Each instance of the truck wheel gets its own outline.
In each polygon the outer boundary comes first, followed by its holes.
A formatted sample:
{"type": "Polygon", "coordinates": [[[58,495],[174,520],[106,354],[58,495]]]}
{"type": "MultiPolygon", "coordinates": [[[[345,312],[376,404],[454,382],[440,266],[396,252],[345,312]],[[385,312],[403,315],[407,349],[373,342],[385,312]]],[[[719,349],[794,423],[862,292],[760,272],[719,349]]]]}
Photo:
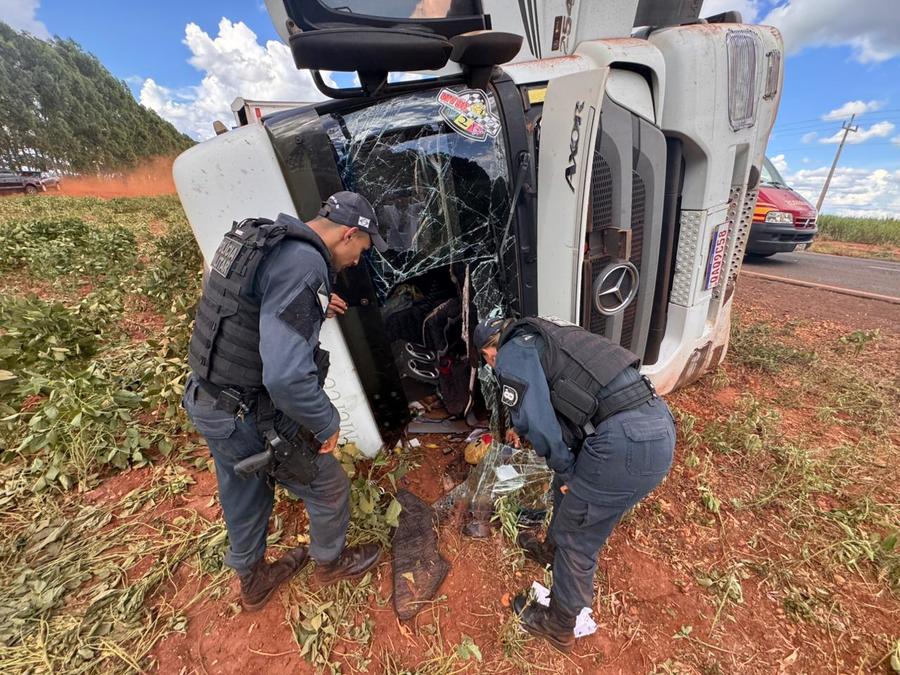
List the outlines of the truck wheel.
{"type": "Polygon", "coordinates": [[[26,195],[33,195],[37,194],[38,190],[35,185],[31,185],[30,184],[25,186],[24,190],[26,195]]]}

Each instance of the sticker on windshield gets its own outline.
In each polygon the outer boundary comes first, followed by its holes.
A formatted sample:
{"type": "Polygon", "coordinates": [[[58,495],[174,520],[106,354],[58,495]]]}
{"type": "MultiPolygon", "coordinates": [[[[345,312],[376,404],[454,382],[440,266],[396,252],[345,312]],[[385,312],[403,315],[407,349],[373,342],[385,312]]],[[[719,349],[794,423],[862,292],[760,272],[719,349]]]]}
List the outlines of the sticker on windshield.
{"type": "Polygon", "coordinates": [[[441,116],[456,132],[465,137],[476,141],[483,142],[489,137],[496,137],[500,131],[501,125],[498,117],[492,112],[490,103],[484,90],[469,89],[456,92],[446,88],[441,90],[438,96],[438,101],[441,105],[441,116]]]}

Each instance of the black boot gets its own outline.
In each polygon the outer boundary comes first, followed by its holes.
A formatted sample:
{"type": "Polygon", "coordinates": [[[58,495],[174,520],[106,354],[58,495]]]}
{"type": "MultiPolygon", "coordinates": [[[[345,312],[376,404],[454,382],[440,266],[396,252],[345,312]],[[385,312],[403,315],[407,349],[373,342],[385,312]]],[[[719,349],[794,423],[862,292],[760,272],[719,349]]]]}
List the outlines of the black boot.
{"type": "Polygon", "coordinates": [[[563,614],[555,607],[551,597],[551,607],[545,607],[533,601],[529,601],[527,592],[518,594],[513,600],[512,605],[513,612],[518,615],[523,628],[532,635],[545,638],[554,647],[565,654],[572,651],[575,642],[574,629],[576,617],[563,614]]]}
{"type": "Polygon", "coordinates": [[[248,612],[258,611],[265,605],[280,585],[301,570],[309,560],[306,547],[297,547],[287,552],[279,559],[273,563],[267,562],[264,558],[259,560],[246,572],[240,575],[241,603],[244,610],[248,612]]]}
{"type": "Polygon", "coordinates": [[[547,539],[540,539],[537,535],[532,532],[525,530],[517,535],[517,545],[523,550],[525,557],[543,566],[552,568],[556,548],[554,544],[547,539]]]}
{"type": "Polygon", "coordinates": [[[319,564],[315,573],[315,578],[324,585],[347,579],[352,579],[362,576],[379,562],[381,555],[381,547],[374,543],[370,543],[352,547],[345,548],[336,560],[326,564],[319,564]]]}

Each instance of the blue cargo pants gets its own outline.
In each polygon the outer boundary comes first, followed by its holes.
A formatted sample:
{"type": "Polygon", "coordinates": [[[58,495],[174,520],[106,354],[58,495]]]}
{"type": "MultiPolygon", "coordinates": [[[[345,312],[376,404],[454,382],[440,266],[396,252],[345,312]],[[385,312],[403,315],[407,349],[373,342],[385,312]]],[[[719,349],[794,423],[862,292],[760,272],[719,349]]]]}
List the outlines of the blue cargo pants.
{"type": "MultiPolygon", "coordinates": [[[[199,387],[192,376],[188,381],[182,403],[194,425],[207,442],[214,460],[221,504],[229,537],[229,546],[224,563],[241,574],[264,556],[268,526],[274,503],[274,488],[266,477],[252,476],[246,479],[235,475],[234,466],[243,459],[265,450],[265,440],[258,430],[252,413],[242,419],[216,409],[212,398],[199,387]]],[[[316,459],[320,473],[310,485],[288,482],[282,484],[305,503],[310,523],[310,556],[319,563],[327,563],[336,559],[344,548],[349,520],[349,479],[337,459],[330,454],[322,454],[316,459]]],[[[279,429],[283,434],[290,435],[290,429],[279,429]]]]}
{"type": "Polygon", "coordinates": [[[675,443],[675,424],[663,399],[655,398],[636,408],[618,413],[601,423],[594,434],[586,439],[577,457],[574,475],[568,482],[568,491],[564,496],[560,490],[563,482],[555,475],[552,485],[554,509],[547,536],[556,546],[553,570],[552,602],[564,615],[576,616],[584,606],[591,607],[593,600],[593,584],[598,554],[621,517],[659,485],[671,467],[675,443]]]}

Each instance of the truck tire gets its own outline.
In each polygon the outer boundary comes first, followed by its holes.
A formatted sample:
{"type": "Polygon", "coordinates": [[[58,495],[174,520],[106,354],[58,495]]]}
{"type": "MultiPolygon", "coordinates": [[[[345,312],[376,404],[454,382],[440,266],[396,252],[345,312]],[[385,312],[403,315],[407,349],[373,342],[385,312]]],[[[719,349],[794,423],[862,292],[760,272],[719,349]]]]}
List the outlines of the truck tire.
{"type": "Polygon", "coordinates": [[[38,190],[36,186],[29,184],[25,186],[24,190],[26,195],[34,195],[38,193],[38,190]]]}

